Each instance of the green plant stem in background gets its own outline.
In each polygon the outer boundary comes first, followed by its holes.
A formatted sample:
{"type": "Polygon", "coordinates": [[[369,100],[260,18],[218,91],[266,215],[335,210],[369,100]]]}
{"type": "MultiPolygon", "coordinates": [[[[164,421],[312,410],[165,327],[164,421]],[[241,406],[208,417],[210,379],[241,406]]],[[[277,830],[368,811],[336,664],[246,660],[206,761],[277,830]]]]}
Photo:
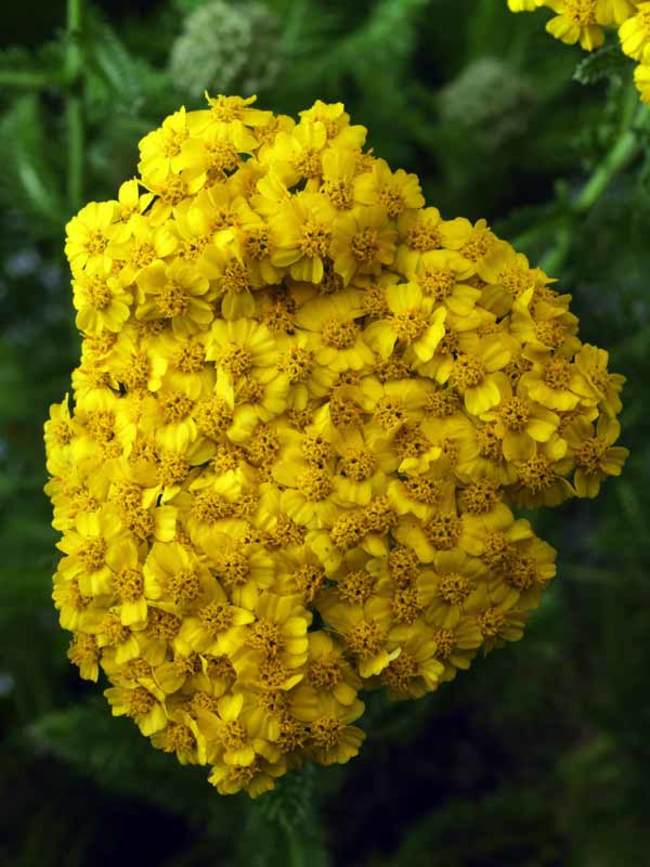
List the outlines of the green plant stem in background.
{"type": "Polygon", "coordinates": [[[33,70],[0,70],[0,87],[8,87],[19,89],[23,88],[33,90],[39,90],[60,83],[60,78],[50,73],[41,72],[33,70]]]}
{"type": "Polygon", "coordinates": [[[541,259],[540,266],[544,271],[552,275],[557,273],[563,266],[570,251],[573,236],[578,220],[586,214],[602,196],[612,182],[630,163],[641,150],[643,142],[640,134],[645,128],[648,118],[648,111],[646,107],[638,104],[638,94],[631,85],[626,91],[622,108],[620,130],[611,148],[599,164],[579,194],[569,205],[565,213],[561,214],[554,245],[541,259]]]}
{"type": "Polygon", "coordinates": [[[281,823],[284,830],[287,842],[287,867],[307,867],[307,860],[296,828],[287,823],[281,823]]]}
{"type": "Polygon", "coordinates": [[[68,152],[67,157],[67,191],[69,206],[72,211],[79,210],[83,200],[84,178],[84,153],[85,131],[83,103],[83,56],[81,38],[83,22],[83,12],[84,0],[68,0],[67,9],[67,39],[65,59],[65,78],[66,84],[65,107],[68,152]]]}

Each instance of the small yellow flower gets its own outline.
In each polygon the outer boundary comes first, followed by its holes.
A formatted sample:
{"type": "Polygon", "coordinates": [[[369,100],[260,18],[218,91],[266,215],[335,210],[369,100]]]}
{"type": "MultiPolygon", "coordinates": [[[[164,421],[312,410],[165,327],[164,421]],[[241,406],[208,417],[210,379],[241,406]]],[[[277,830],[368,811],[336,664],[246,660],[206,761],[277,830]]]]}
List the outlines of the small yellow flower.
{"type": "Polygon", "coordinates": [[[637,60],[642,60],[646,49],[650,42],[650,2],[639,2],[636,7],[636,13],[622,22],[619,31],[621,46],[624,53],[637,60]]]}
{"type": "Polygon", "coordinates": [[[546,29],[553,36],[568,44],[580,43],[581,47],[590,52],[604,43],[604,32],[598,23],[597,14],[598,0],[547,0],[546,5],[558,14],[546,24],[546,29]]]}

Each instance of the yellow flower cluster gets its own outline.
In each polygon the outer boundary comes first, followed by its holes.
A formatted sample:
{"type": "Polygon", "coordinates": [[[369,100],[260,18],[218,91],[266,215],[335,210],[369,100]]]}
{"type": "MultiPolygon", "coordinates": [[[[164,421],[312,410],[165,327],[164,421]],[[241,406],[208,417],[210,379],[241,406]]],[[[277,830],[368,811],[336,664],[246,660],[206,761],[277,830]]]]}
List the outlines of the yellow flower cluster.
{"type": "Polygon", "coordinates": [[[154,745],[186,762],[212,765],[210,780],[221,793],[264,793],[277,777],[309,760],[326,765],[347,762],[362,745],[360,690],[384,688],[395,698],[417,698],[468,667],[477,653],[521,637],[526,618],[555,572],[555,554],[510,507],[553,506],[572,496],[595,496],[605,475],[619,475],[627,450],[616,446],[622,377],[608,372],[606,351],[579,342],[568,296],[553,291],[548,277],[490,231],[485,221],[447,220],[424,202],[418,179],[365,151],[365,128],[351,124],[342,104],[315,103],[298,121],[253,107],[253,98],[217,96],[205,110],[175,112],[140,142],[140,179],[123,183],[117,200],[86,205],[68,224],[66,251],[72,270],[76,322],[83,335],[82,361],[71,377],[75,403],[53,405],[45,430],[50,495],[63,556],[54,579],[54,598],[62,626],[74,632],[69,655],[84,677],[96,681],[100,667],[113,685],[105,691],[114,713],[130,716],[154,745]]]}
{"type": "Polygon", "coordinates": [[[643,102],[650,103],[650,2],[646,0],[507,0],[509,9],[514,12],[531,11],[541,7],[546,7],[556,14],[547,22],[546,30],[555,37],[568,44],[579,43],[584,50],[591,51],[604,43],[606,29],[617,29],[622,51],[638,62],[635,72],[635,81],[643,102]]]}

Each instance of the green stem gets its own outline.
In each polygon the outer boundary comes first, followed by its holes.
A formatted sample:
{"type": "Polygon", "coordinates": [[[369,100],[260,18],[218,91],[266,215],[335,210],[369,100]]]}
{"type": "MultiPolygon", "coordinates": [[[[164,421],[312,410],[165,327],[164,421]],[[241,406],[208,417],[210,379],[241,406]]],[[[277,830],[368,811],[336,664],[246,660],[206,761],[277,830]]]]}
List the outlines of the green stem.
{"type": "Polygon", "coordinates": [[[68,153],[67,172],[67,190],[69,205],[72,210],[78,210],[83,200],[84,178],[84,156],[85,124],[83,104],[83,56],[81,38],[84,0],[67,0],[67,41],[65,59],[65,77],[67,87],[65,109],[68,153]]]}
{"type": "Polygon", "coordinates": [[[632,86],[626,94],[621,116],[621,129],[611,148],[596,168],[579,194],[570,205],[568,211],[564,214],[557,231],[555,245],[545,254],[540,263],[540,267],[551,275],[558,272],[564,264],[570,252],[575,227],[580,218],[585,216],[602,196],[616,177],[629,165],[641,149],[639,130],[644,128],[648,114],[646,107],[638,104],[638,94],[632,86]]]}
{"type": "Polygon", "coordinates": [[[295,829],[286,823],[282,823],[287,841],[287,867],[306,867],[306,861],[300,839],[295,829]]]}
{"type": "Polygon", "coordinates": [[[0,86],[6,87],[31,89],[38,90],[60,83],[60,77],[54,74],[30,70],[17,70],[13,71],[3,70],[0,73],[0,86]]]}

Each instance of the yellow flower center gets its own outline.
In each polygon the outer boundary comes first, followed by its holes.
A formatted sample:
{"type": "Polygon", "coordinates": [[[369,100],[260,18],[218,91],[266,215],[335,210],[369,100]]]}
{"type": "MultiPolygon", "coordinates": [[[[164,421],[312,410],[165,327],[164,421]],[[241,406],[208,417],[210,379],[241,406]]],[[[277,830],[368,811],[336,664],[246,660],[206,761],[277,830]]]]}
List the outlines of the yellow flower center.
{"type": "Polygon", "coordinates": [[[377,624],[361,620],[350,630],[345,635],[345,640],[352,653],[361,658],[368,658],[374,656],[380,652],[383,646],[383,642],[384,638],[377,624]]]}
{"type": "Polygon", "coordinates": [[[568,388],[571,378],[571,366],[569,362],[564,359],[558,358],[554,358],[549,361],[545,367],[542,376],[542,380],[549,387],[554,390],[563,390],[568,388]]]}
{"type": "Polygon", "coordinates": [[[295,159],[294,166],[297,172],[305,178],[315,178],[321,176],[321,156],[319,152],[312,149],[305,149],[301,155],[295,159]]]}
{"type": "Polygon", "coordinates": [[[341,665],[339,658],[336,654],[332,653],[317,659],[312,660],[309,664],[307,672],[307,676],[311,684],[318,689],[326,689],[330,690],[340,682],[343,676],[341,665]]]}
{"type": "Polygon", "coordinates": [[[464,575],[457,573],[447,573],[440,576],[440,580],[437,589],[437,594],[443,601],[449,605],[462,605],[470,594],[471,590],[471,585],[469,579],[464,575]]]}
{"type": "Polygon", "coordinates": [[[152,710],[156,703],[155,697],[142,686],[137,686],[130,692],[127,713],[129,717],[136,718],[144,716],[152,710]]]}
{"type": "Polygon", "coordinates": [[[512,587],[522,592],[528,590],[534,586],[537,580],[537,575],[535,565],[535,561],[531,558],[519,555],[509,558],[507,564],[504,574],[506,582],[512,587]]]}
{"type": "Polygon", "coordinates": [[[456,640],[454,634],[451,630],[440,627],[432,629],[432,636],[436,646],[435,655],[439,658],[444,660],[449,658],[453,652],[456,646],[456,640]]]}
{"type": "Polygon", "coordinates": [[[221,141],[216,141],[204,144],[206,155],[209,175],[213,179],[220,180],[223,175],[237,168],[239,161],[238,155],[235,149],[230,143],[221,141]]]}
{"type": "Polygon", "coordinates": [[[107,544],[104,539],[100,538],[86,541],[79,551],[78,555],[83,564],[85,569],[89,572],[97,571],[105,565],[105,560],[107,549],[107,544]]]}
{"type": "Polygon", "coordinates": [[[594,25],[596,22],[596,0],[565,0],[565,6],[563,14],[577,25],[582,26],[594,25]]]}
{"type": "Polygon", "coordinates": [[[344,575],[337,583],[337,593],[344,601],[353,604],[363,604],[369,599],[373,591],[374,581],[372,577],[368,572],[361,570],[355,570],[344,575]]]}
{"type": "Polygon", "coordinates": [[[506,537],[502,532],[495,531],[487,534],[483,541],[484,549],[481,555],[482,559],[489,565],[496,568],[502,565],[507,561],[509,561],[510,545],[506,537]]]}
{"type": "Polygon", "coordinates": [[[377,256],[379,249],[379,238],[377,230],[370,227],[364,227],[356,232],[351,241],[351,250],[353,258],[359,263],[363,265],[368,265],[374,262],[377,256]]]}
{"type": "Polygon", "coordinates": [[[314,353],[310,350],[297,346],[293,346],[289,351],[280,364],[280,369],[288,375],[291,384],[295,384],[305,382],[308,378],[314,362],[314,353]]]}
{"type": "Polygon", "coordinates": [[[236,676],[236,672],[232,663],[227,656],[221,655],[222,656],[210,657],[207,658],[207,674],[211,681],[224,681],[231,682],[235,680],[236,676]]]}
{"type": "Polygon", "coordinates": [[[416,576],[419,564],[418,558],[414,551],[403,546],[399,546],[390,551],[388,558],[388,567],[392,578],[396,585],[401,586],[408,586],[416,576]]]}
{"type": "Polygon", "coordinates": [[[219,358],[219,364],[236,378],[245,376],[253,367],[253,357],[250,351],[244,347],[235,344],[231,344],[224,349],[219,358]]]}
{"type": "Polygon", "coordinates": [[[416,659],[403,649],[399,656],[389,664],[382,674],[385,682],[393,692],[404,694],[408,692],[411,681],[418,676],[418,664],[416,659]]]}
{"type": "Polygon", "coordinates": [[[181,621],[175,614],[156,608],[150,608],[148,615],[148,628],[151,634],[156,638],[161,640],[170,641],[174,639],[180,630],[181,621]]]}
{"type": "Polygon", "coordinates": [[[499,408],[499,415],[505,427],[510,431],[519,432],[524,430],[530,421],[530,405],[524,400],[518,397],[513,397],[504,401],[499,408]]]}
{"type": "Polygon", "coordinates": [[[393,327],[399,339],[407,343],[415,342],[428,328],[430,321],[426,313],[421,310],[415,309],[403,313],[397,314],[392,318],[393,327]]]}
{"type": "Polygon", "coordinates": [[[377,403],[373,417],[375,422],[386,431],[391,431],[400,425],[406,418],[406,413],[401,401],[397,397],[383,396],[377,403]]]}
{"type": "Polygon", "coordinates": [[[226,750],[238,750],[245,746],[247,741],[247,734],[243,725],[237,721],[233,720],[226,723],[221,732],[221,740],[226,750]]]}
{"type": "Polygon", "coordinates": [[[502,458],[502,443],[493,424],[484,424],[476,429],[476,438],[480,456],[493,461],[500,461],[502,458]]]}
{"type": "Polygon", "coordinates": [[[157,306],[161,316],[167,319],[185,315],[187,313],[189,305],[189,299],[184,288],[180,285],[174,282],[170,282],[163,286],[157,297],[157,306]]]}
{"type": "Polygon", "coordinates": [[[115,417],[113,412],[108,410],[96,410],[88,413],[86,419],[86,428],[91,437],[98,442],[106,442],[114,438],[115,432],[115,417]]]}
{"type": "Polygon", "coordinates": [[[248,269],[243,264],[236,260],[231,260],[225,267],[217,282],[219,289],[223,292],[238,295],[250,290],[251,288],[248,269]]]}
{"type": "Polygon", "coordinates": [[[325,472],[314,468],[308,470],[300,475],[297,482],[297,487],[304,495],[308,501],[316,502],[325,500],[331,494],[333,487],[331,477],[325,472]]]}
{"type": "Polygon", "coordinates": [[[280,628],[278,624],[266,619],[261,619],[251,625],[247,638],[249,646],[256,650],[263,652],[266,656],[275,657],[280,653],[283,648],[284,644],[280,628]]]}
{"type": "Polygon", "coordinates": [[[331,238],[331,232],[323,223],[307,219],[302,227],[302,234],[300,242],[300,249],[303,255],[312,258],[324,257],[328,251],[331,238]]]}
{"type": "Polygon", "coordinates": [[[231,517],[234,512],[234,505],[216,492],[204,491],[195,495],[191,510],[191,515],[201,523],[214,524],[221,520],[231,517]]]}
{"type": "Polygon", "coordinates": [[[67,445],[73,440],[73,431],[71,423],[65,419],[54,419],[49,426],[49,433],[56,442],[60,445],[67,445]]]}
{"type": "Polygon", "coordinates": [[[404,484],[407,493],[410,498],[416,501],[430,505],[434,505],[440,501],[442,493],[442,487],[440,482],[434,481],[416,476],[407,480],[404,484]]]}
{"type": "Polygon", "coordinates": [[[155,249],[149,242],[136,242],[130,256],[130,262],[137,270],[144,268],[153,262],[156,257],[155,249]]]}
{"type": "Polygon", "coordinates": [[[360,409],[353,399],[344,393],[338,392],[333,392],[329,402],[330,415],[334,426],[338,428],[344,428],[353,424],[360,414],[360,409]]]}
{"type": "Polygon", "coordinates": [[[184,241],[178,250],[177,255],[182,259],[188,262],[194,262],[202,253],[208,244],[210,239],[206,236],[201,237],[196,237],[184,241]]]}
{"type": "Polygon", "coordinates": [[[222,632],[230,628],[233,622],[233,613],[231,608],[228,604],[215,602],[211,602],[200,610],[198,615],[201,623],[211,637],[216,638],[222,632]]]}
{"type": "Polygon", "coordinates": [[[250,564],[246,546],[242,543],[231,543],[229,549],[220,555],[217,564],[217,568],[218,576],[228,588],[240,587],[246,584],[250,576],[250,564]]]}
{"type": "Polygon", "coordinates": [[[550,348],[555,349],[560,348],[566,337],[566,330],[564,325],[557,319],[537,323],[535,330],[536,336],[539,342],[550,348]]]}
{"type": "Polygon", "coordinates": [[[378,201],[386,210],[389,217],[393,219],[399,216],[405,208],[405,204],[403,199],[398,190],[391,186],[387,185],[379,190],[377,195],[378,201]]]}
{"type": "Polygon", "coordinates": [[[490,639],[497,638],[503,630],[507,622],[507,617],[505,613],[494,608],[490,608],[480,614],[478,618],[478,626],[483,637],[490,639]]]}
{"type": "Polygon", "coordinates": [[[430,449],[431,444],[419,425],[407,425],[400,428],[394,438],[394,447],[397,454],[400,459],[421,457],[430,449]]]}
{"type": "Polygon", "coordinates": [[[129,602],[135,601],[142,596],[144,584],[142,574],[140,570],[131,568],[127,568],[121,570],[113,575],[113,585],[116,593],[121,600],[129,602]]]}
{"type": "Polygon", "coordinates": [[[463,525],[461,520],[453,515],[439,515],[433,517],[426,522],[423,527],[426,537],[434,548],[438,550],[451,550],[457,545],[461,538],[463,525]]]}
{"type": "Polygon", "coordinates": [[[244,249],[247,255],[255,261],[259,261],[269,254],[270,242],[268,229],[263,227],[247,229],[244,239],[244,249]]]}
{"type": "Polygon", "coordinates": [[[89,256],[98,256],[104,253],[108,244],[108,241],[101,231],[95,230],[88,233],[84,246],[86,251],[89,256]]]}
{"type": "Polygon", "coordinates": [[[401,623],[412,624],[418,619],[423,610],[423,606],[419,602],[417,589],[413,587],[398,588],[393,595],[391,602],[391,610],[397,621],[401,623]]]}
{"type": "Polygon", "coordinates": [[[340,720],[330,717],[321,717],[310,724],[310,734],[312,739],[316,746],[326,750],[335,748],[340,743],[345,726],[340,720]]]}
{"type": "Polygon", "coordinates": [[[198,575],[194,569],[182,569],[174,573],[168,574],[166,581],[166,589],[174,602],[177,604],[186,605],[196,600],[201,595],[201,583],[198,575]]]}
{"type": "Polygon", "coordinates": [[[205,349],[202,343],[198,342],[188,342],[178,349],[174,357],[174,362],[176,366],[182,373],[191,374],[199,373],[203,368],[205,360],[205,349]]]}
{"type": "Polygon", "coordinates": [[[371,477],[375,470],[376,462],[372,453],[364,449],[355,449],[347,451],[345,455],[341,458],[339,465],[339,470],[341,474],[357,482],[361,482],[371,477]]]}
{"type": "Polygon", "coordinates": [[[576,451],[575,456],[576,465],[583,469],[588,474],[597,474],[601,469],[601,462],[608,448],[607,443],[601,438],[597,437],[593,437],[584,441],[576,451]]]}
{"type": "Polygon", "coordinates": [[[551,463],[542,455],[537,455],[518,466],[519,476],[522,484],[533,493],[538,493],[551,487],[556,481],[558,477],[551,463]]]}
{"type": "Polygon", "coordinates": [[[190,728],[182,723],[170,722],[164,730],[165,740],[163,749],[167,752],[187,753],[195,748],[196,742],[193,734],[190,728]]]}
{"type": "Polygon", "coordinates": [[[86,287],[86,292],[90,305],[97,310],[101,311],[106,309],[110,305],[113,295],[105,280],[99,276],[96,275],[90,278],[86,287]]]}
{"type": "Polygon", "coordinates": [[[421,222],[417,222],[406,235],[406,243],[409,248],[422,253],[440,248],[442,245],[441,235],[437,225],[433,225],[421,222]]]}
{"type": "Polygon", "coordinates": [[[194,406],[194,401],[186,395],[179,393],[169,393],[159,396],[159,404],[162,416],[166,424],[178,423],[189,416],[194,406]]]}
{"type": "Polygon", "coordinates": [[[321,189],[334,207],[338,210],[349,210],[354,204],[353,188],[350,182],[345,180],[326,180],[321,189]]]}
{"type": "Polygon", "coordinates": [[[486,480],[482,480],[477,482],[469,484],[462,492],[461,499],[463,507],[469,514],[484,514],[494,509],[501,499],[498,486],[491,482],[486,480]]]}
{"type": "Polygon", "coordinates": [[[84,633],[77,633],[72,640],[68,650],[68,657],[73,664],[80,668],[89,663],[96,663],[99,659],[99,650],[95,636],[84,633]]]}
{"type": "Polygon", "coordinates": [[[261,468],[270,468],[276,457],[280,449],[280,441],[277,435],[269,427],[259,426],[247,449],[248,456],[251,463],[255,466],[261,468]]]}
{"type": "Polygon", "coordinates": [[[479,386],[483,381],[485,377],[485,369],[480,359],[474,355],[468,354],[462,354],[455,360],[452,376],[452,381],[455,386],[462,391],[479,386]]]}
{"type": "Polygon", "coordinates": [[[306,564],[298,568],[293,577],[296,584],[302,593],[304,593],[308,601],[313,601],[316,595],[324,582],[326,577],[324,569],[320,566],[310,565],[306,564]]]}
{"type": "Polygon", "coordinates": [[[156,190],[161,200],[170,207],[175,207],[180,204],[187,194],[187,189],[185,181],[179,176],[170,176],[166,181],[164,185],[156,190]]]}
{"type": "Polygon", "coordinates": [[[188,139],[188,131],[185,129],[177,130],[165,130],[163,140],[161,146],[161,152],[164,157],[168,158],[172,158],[180,154],[183,143],[188,139]]]}
{"type": "Polygon", "coordinates": [[[194,410],[193,416],[200,431],[213,439],[217,439],[230,425],[232,421],[232,410],[224,401],[216,397],[212,397],[199,403],[194,410]]]}
{"type": "Polygon", "coordinates": [[[434,268],[426,268],[418,277],[418,282],[424,292],[431,296],[438,302],[442,302],[452,294],[456,284],[456,280],[454,272],[448,269],[434,268]]]}
{"type": "Polygon", "coordinates": [[[332,317],[325,322],[322,328],[322,338],[324,343],[329,346],[341,350],[352,348],[356,342],[359,330],[357,324],[352,320],[342,320],[336,317],[332,317]]]}

